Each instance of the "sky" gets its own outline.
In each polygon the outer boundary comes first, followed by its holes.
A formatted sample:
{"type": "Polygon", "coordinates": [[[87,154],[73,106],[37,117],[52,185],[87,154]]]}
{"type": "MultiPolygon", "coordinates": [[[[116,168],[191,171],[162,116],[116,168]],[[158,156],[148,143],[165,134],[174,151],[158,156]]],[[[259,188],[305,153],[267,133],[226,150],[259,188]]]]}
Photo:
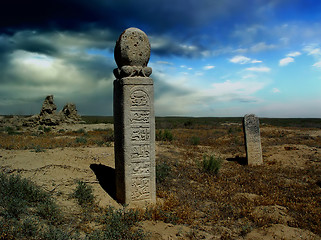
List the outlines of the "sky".
{"type": "Polygon", "coordinates": [[[75,103],[80,115],[98,115],[111,116],[113,112],[113,70],[116,66],[113,53],[116,41],[121,33],[129,27],[138,27],[148,35],[151,46],[151,57],[148,66],[152,67],[155,93],[155,116],[232,117],[241,117],[248,113],[253,113],[260,117],[291,117],[321,118],[321,0],[139,0],[28,0],[10,0],[1,3],[0,14],[0,114],[30,115],[39,113],[45,96],[52,94],[59,111],[67,101],[75,103]]]}

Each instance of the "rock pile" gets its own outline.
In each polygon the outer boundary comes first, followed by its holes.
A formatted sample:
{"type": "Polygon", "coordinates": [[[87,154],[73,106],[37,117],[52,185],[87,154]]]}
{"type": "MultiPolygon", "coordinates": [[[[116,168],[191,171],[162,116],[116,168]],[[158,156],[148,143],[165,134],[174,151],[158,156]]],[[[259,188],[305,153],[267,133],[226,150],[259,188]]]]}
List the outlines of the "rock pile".
{"type": "Polygon", "coordinates": [[[5,125],[11,125],[29,127],[35,127],[39,125],[54,126],[59,125],[64,123],[71,124],[82,123],[81,117],[77,113],[76,105],[72,103],[68,103],[64,106],[62,110],[57,113],[57,107],[53,100],[53,95],[50,95],[45,98],[41,109],[40,114],[34,115],[30,117],[24,118],[20,118],[16,116],[12,118],[0,120],[5,125]]]}

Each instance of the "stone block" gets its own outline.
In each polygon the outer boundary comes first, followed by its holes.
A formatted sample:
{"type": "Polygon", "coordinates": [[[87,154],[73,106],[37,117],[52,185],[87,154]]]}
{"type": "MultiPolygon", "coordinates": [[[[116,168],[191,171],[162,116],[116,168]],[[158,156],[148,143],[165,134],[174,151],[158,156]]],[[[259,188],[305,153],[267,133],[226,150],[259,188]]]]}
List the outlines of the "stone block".
{"type": "Polygon", "coordinates": [[[248,114],[244,116],[243,123],[244,135],[245,141],[245,145],[247,160],[248,165],[259,165],[263,164],[260,133],[259,122],[259,118],[253,114],[248,114]]]}

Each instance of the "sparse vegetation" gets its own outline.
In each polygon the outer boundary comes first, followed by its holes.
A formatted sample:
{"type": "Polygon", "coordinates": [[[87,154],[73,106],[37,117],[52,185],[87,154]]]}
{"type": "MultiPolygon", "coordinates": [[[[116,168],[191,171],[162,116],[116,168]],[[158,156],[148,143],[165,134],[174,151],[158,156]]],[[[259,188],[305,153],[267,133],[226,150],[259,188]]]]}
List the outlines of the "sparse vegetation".
{"type": "Polygon", "coordinates": [[[104,215],[101,220],[103,226],[102,230],[97,230],[91,233],[88,237],[88,239],[96,240],[105,239],[109,239],[114,240],[123,239],[142,240],[147,239],[147,235],[143,232],[141,228],[133,228],[137,223],[140,218],[138,211],[131,209],[122,208],[117,210],[109,206],[106,210],[104,215]]]}
{"type": "Polygon", "coordinates": [[[75,139],[76,143],[82,144],[86,144],[87,143],[87,139],[84,137],[78,137],[75,139]]]}
{"type": "Polygon", "coordinates": [[[171,142],[173,139],[173,135],[170,130],[167,129],[163,130],[159,129],[161,130],[156,130],[156,141],[167,141],[171,142]]]}
{"type": "Polygon", "coordinates": [[[166,178],[170,176],[171,169],[170,165],[169,165],[165,162],[161,162],[163,163],[158,163],[156,166],[156,179],[157,183],[163,182],[166,178]]]}
{"type": "Polygon", "coordinates": [[[89,207],[93,205],[94,203],[94,197],[92,187],[86,183],[82,181],[79,181],[78,180],[76,189],[74,190],[73,197],[75,197],[76,198],[79,205],[83,207],[89,207]]]}
{"type": "Polygon", "coordinates": [[[205,155],[204,154],[203,159],[200,165],[201,165],[201,170],[203,170],[205,172],[216,175],[219,171],[222,165],[222,161],[223,162],[221,158],[216,157],[213,155],[207,156],[209,155],[205,155]]]}
{"type": "MultiPolygon", "coordinates": [[[[88,184],[84,182],[76,184],[75,191],[79,188],[78,198],[84,200],[78,207],[80,214],[70,217],[66,212],[62,212],[52,199],[50,194],[42,190],[36,194],[32,191],[27,192],[20,187],[16,187],[10,192],[3,187],[8,183],[22,185],[18,180],[2,180],[11,176],[15,179],[16,175],[3,174],[6,178],[0,177],[0,194],[5,197],[0,200],[0,239],[143,239],[149,237],[139,227],[137,223],[143,220],[156,220],[174,224],[192,225],[197,229],[207,228],[209,232],[221,235],[223,239],[233,239],[245,235],[254,229],[267,227],[278,221],[265,216],[256,219],[252,212],[257,206],[284,206],[293,220],[284,224],[311,231],[321,236],[321,211],[320,156],[321,136],[308,133],[321,130],[321,121],[296,119],[293,123],[288,119],[260,119],[263,154],[264,159],[269,158],[270,148],[285,149],[287,154],[297,156],[306,146],[309,150],[303,158],[307,161],[303,167],[283,166],[275,160],[265,162],[264,166],[243,166],[238,163],[238,157],[224,160],[231,157],[245,155],[241,118],[215,118],[169,118],[157,119],[156,139],[164,142],[158,145],[156,170],[157,186],[157,197],[162,199],[161,203],[149,207],[145,210],[140,209],[132,210],[124,208],[118,210],[110,208],[104,209],[98,207],[88,184]],[[246,198],[247,194],[258,196],[253,200],[246,198]],[[275,122],[279,127],[270,127],[275,122]],[[198,144],[192,143],[193,136],[198,144]],[[93,199],[86,203],[86,198],[93,199]]],[[[92,131],[64,131],[56,132],[53,127],[49,134],[32,135],[29,131],[19,135],[9,133],[7,128],[3,127],[0,133],[0,149],[18,149],[39,152],[49,149],[68,147],[104,146],[112,146],[114,135],[112,130],[101,129],[97,128],[92,131]]],[[[193,232],[190,237],[197,239],[193,232]]],[[[105,157],[97,154],[97,159],[105,157]]]]}
{"type": "Polygon", "coordinates": [[[48,234],[48,229],[60,229],[56,227],[60,222],[62,218],[57,205],[55,204],[50,195],[28,180],[22,178],[18,175],[8,175],[0,172],[0,196],[1,194],[0,203],[0,239],[26,239],[40,239],[48,234]]]}
{"type": "Polygon", "coordinates": [[[45,133],[49,133],[51,130],[51,128],[49,127],[44,127],[44,131],[45,133]]]}
{"type": "Polygon", "coordinates": [[[197,146],[195,145],[199,145],[200,141],[200,138],[196,136],[192,136],[190,140],[191,144],[197,146]]]}

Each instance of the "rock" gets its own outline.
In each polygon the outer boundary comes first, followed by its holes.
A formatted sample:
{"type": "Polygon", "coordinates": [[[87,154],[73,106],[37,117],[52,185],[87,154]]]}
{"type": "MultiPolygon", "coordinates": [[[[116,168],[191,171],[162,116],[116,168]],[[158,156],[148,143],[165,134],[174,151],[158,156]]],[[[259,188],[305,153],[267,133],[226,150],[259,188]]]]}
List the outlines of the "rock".
{"type": "Polygon", "coordinates": [[[40,119],[39,124],[41,125],[52,126],[59,125],[61,123],[61,119],[59,115],[54,114],[50,115],[40,116],[40,119]]]}
{"type": "Polygon", "coordinates": [[[33,116],[26,118],[23,120],[23,124],[21,125],[28,127],[33,127],[39,125],[40,116],[38,115],[33,115],[33,116]]]}
{"type": "Polygon", "coordinates": [[[30,117],[23,118],[15,116],[11,118],[5,118],[1,115],[0,121],[1,125],[6,126],[10,126],[21,127],[21,126],[34,128],[40,125],[52,126],[61,125],[62,123],[73,124],[82,122],[80,117],[77,112],[76,105],[72,103],[66,104],[62,110],[58,113],[56,112],[57,108],[55,104],[53,99],[53,95],[48,95],[45,99],[42,105],[42,107],[39,115],[34,115],[30,117]]]}
{"type": "Polygon", "coordinates": [[[62,121],[66,123],[76,123],[81,121],[81,117],[79,116],[77,112],[76,105],[72,103],[67,103],[59,113],[60,116],[62,121]]]}
{"type": "Polygon", "coordinates": [[[56,111],[57,108],[53,101],[53,95],[50,95],[46,97],[43,103],[42,108],[40,112],[40,116],[54,115],[56,111]]]}

